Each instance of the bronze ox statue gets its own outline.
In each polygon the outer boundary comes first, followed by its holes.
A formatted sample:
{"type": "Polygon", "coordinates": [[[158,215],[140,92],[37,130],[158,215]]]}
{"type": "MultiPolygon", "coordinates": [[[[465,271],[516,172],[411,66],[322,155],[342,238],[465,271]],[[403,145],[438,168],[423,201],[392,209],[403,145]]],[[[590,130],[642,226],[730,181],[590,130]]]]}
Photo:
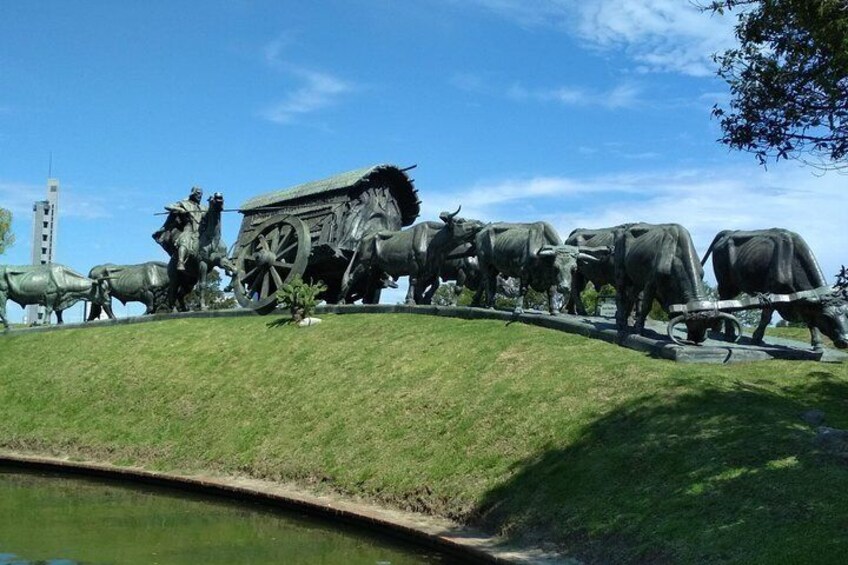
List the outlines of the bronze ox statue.
{"type": "Polygon", "coordinates": [[[112,317],[108,287],[104,281],[96,281],[82,275],[65,266],[55,264],[19,266],[0,265],[0,319],[5,328],[9,327],[6,315],[6,302],[11,299],[22,307],[29,305],[43,305],[46,310],[46,322],[49,323],[51,313],[55,312],[58,325],[63,323],[62,312],[77,302],[83,300],[87,300],[102,307],[112,317]]]}
{"type": "Polygon", "coordinates": [[[369,287],[383,285],[387,275],[396,278],[409,275],[409,288],[406,298],[407,304],[422,304],[432,295],[432,291],[424,295],[428,287],[438,286],[438,277],[448,252],[465,243],[469,243],[483,226],[482,222],[457,217],[460,209],[453,213],[443,212],[440,216],[441,222],[421,222],[401,231],[378,231],[365,236],[360,242],[350,262],[343,278],[341,296],[347,296],[349,289],[362,285],[369,287]]]}
{"type": "MultiPolygon", "coordinates": [[[[124,304],[128,302],[141,302],[146,306],[145,314],[152,314],[159,310],[167,308],[167,295],[169,286],[168,265],[163,262],[150,261],[140,264],[126,265],[104,264],[93,267],[89,273],[89,278],[100,281],[104,281],[111,297],[116,298],[124,304]]],[[[87,321],[95,320],[100,316],[102,309],[99,304],[93,303],[87,321]]]]}
{"type": "MultiPolygon", "coordinates": [[[[470,306],[480,306],[483,290],[482,279],[477,256],[472,254],[476,252],[473,243],[467,243],[451,251],[442,265],[439,278],[443,281],[455,281],[454,294],[458,297],[465,287],[475,292],[470,306]]],[[[436,289],[428,290],[428,294],[433,295],[436,289]]]]}
{"type": "MultiPolygon", "coordinates": [[[[671,305],[709,300],[703,280],[703,269],[695,250],[689,232],[679,224],[663,224],[657,225],[640,223],[627,225],[615,231],[614,244],[614,257],[617,312],[616,316],[619,332],[622,337],[628,329],[628,319],[637,302],[641,304],[637,311],[634,329],[641,334],[644,330],[645,321],[655,298],[667,313],[671,305]]],[[[711,319],[697,318],[686,319],[687,339],[693,343],[702,343],[706,338],[706,332],[715,320],[711,319]]],[[[731,314],[719,313],[717,317],[725,319],[738,327],[738,321],[731,314]]]]}
{"type": "Polygon", "coordinates": [[[581,248],[563,244],[556,230],[546,222],[529,223],[497,223],[488,225],[477,234],[475,241],[478,262],[485,290],[484,305],[494,307],[497,275],[519,278],[520,288],[516,302],[515,313],[522,313],[525,294],[529,288],[542,292],[547,292],[550,314],[556,314],[555,291],[567,296],[570,291],[573,276],[579,264],[601,260],[609,255],[610,248],[581,248]]]}
{"type": "MultiPolygon", "coordinates": [[[[760,322],[752,337],[754,344],[761,344],[765,330],[776,310],[785,320],[804,322],[810,330],[812,348],[821,349],[821,333],[827,335],[839,349],[848,347],[848,302],[845,289],[835,290],[828,285],[810,248],[799,234],[783,229],[773,228],[754,231],[721,231],[715,237],[701,262],[705,264],[711,254],[720,300],[732,299],[741,293],[752,295],[794,295],[791,301],[771,304],[764,299],[760,322]]],[[[735,340],[734,327],[725,326],[726,339],[735,340]]]]}
{"type": "MultiPolygon", "coordinates": [[[[581,295],[587,284],[591,282],[598,291],[606,284],[612,285],[615,281],[615,272],[614,255],[610,254],[602,260],[581,262],[573,277],[571,291],[564,308],[567,313],[582,315],[587,314],[581,295]]],[[[589,229],[579,228],[572,231],[566,239],[564,244],[573,246],[610,247],[614,246],[615,232],[620,229],[624,229],[633,224],[624,224],[609,228],[589,229]]]]}

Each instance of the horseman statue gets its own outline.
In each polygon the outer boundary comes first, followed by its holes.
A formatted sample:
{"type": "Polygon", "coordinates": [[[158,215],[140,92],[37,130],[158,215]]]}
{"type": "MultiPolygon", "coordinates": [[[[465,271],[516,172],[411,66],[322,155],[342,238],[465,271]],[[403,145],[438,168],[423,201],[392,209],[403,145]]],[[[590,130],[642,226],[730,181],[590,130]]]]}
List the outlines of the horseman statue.
{"type": "MultiPolygon", "coordinates": [[[[171,309],[186,310],[185,297],[199,283],[204,286],[209,269],[219,267],[232,274],[233,268],[226,256],[226,246],[221,240],[221,214],[224,202],[222,194],[217,192],[208,199],[209,207],[201,205],[203,190],[195,185],[187,198],[165,207],[168,216],[162,227],[153,234],[153,238],[170,256],[168,268],[169,281],[168,302],[171,309]]],[[[201,310],[206,308],[203,293],[200,293],[201,310]]]]}
{"type": "Polygon", "coordinates": [[[185,271],[186,267],[186,261],[191,254],[197,254],[199,244],[200,224],[208,209],[201,204],[203,193],[201,187],[195,186],[191,188],[190,196],[169,206],[165,206],[168,216],[162,227],[153,234],[154,238],[172,258],[177,255],[176,270],[185,271]]]}

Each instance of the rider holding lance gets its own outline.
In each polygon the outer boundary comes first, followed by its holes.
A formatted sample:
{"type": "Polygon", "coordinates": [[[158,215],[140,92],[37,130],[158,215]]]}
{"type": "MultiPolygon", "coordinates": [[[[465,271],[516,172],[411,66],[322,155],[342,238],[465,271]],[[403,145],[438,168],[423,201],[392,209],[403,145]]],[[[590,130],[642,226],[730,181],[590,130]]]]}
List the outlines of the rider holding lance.
{"type": "Polygon", "coordinates": [[[165,208],[168,212],[168,217],[162,227],[153,234],[154,240],[161,245],[170,256],[177,255],[176,270],[185,271],[185,263],[190,254],[196,253],[199,246],[199,230],[201,221],[207,210],[201,203],[203,192],[200,187],[194,186],[188,198],[179,201],[165,208]]]}

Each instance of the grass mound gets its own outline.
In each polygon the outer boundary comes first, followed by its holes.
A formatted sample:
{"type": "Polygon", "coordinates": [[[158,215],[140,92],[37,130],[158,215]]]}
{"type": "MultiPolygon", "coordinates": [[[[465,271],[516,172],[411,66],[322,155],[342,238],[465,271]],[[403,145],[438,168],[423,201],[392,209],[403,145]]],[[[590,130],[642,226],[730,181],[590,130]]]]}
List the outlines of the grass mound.
{"type": "Polygon", "coordinates": [[[323,325],[306,331],[258,317],[174,320],[135,325],[10,336],[0,339],[0,447],[25,451],[68,455],[172,471],[209,471],[293,481],[477,524],[524,542],[553,542],[589,562],[840,562],[848,549],[848,468],[844,460],[816,449],[814,428],[798,417],[812,407],[825,412],[828,426],[848,429],[848,366],[775,361],[729,366],[678,365],[595,340],[524,325],[394,314],[326,316],[323,325]]]}

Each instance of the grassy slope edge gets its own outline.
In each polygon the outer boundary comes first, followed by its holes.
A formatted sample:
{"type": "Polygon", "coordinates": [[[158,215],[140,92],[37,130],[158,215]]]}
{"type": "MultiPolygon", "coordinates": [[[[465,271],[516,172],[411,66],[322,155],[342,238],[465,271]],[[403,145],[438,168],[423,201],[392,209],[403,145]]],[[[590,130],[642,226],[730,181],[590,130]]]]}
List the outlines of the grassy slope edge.
{"type": "Polygon", "coordinates": [[[35,453],[53,453],[166,470],[205,471],[287,480],[469,522],[526,542],[553,542],[589,562],[839,562],[848,549],[848,465],[815,450],[812,428],[798,417],[805,409],[818,408],[827,414],[827,425],[848,429],[848,370],[847,366],[776,361],[724,367],[673,364],[598,341],[524,325],[400,315],[326,315],[324,324],[308,331],[269,324],[270,318],[180,320],[62,332],[11,336],[0,339],[0,446],[35,453]]]}

